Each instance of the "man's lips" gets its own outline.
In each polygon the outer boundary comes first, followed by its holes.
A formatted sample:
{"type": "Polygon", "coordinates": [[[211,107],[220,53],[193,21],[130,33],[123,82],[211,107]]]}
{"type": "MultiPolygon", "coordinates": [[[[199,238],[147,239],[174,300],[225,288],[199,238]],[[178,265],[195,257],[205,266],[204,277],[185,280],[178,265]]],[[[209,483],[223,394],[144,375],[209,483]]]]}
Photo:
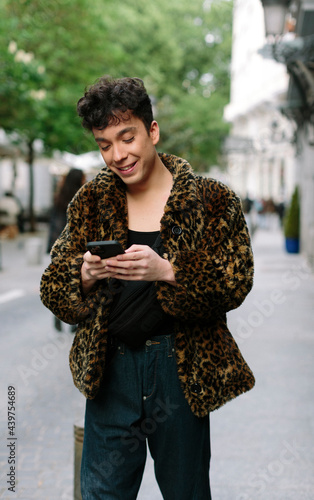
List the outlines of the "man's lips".
{"type": "Polygon", "coordinates": [[[118,167],[116,168],[120,171],[119,172],[123,173],[127,173],[134,169],[134,166],[135,168],[137,162],[135,162],[131,164],[124,167],[118,167]]]}

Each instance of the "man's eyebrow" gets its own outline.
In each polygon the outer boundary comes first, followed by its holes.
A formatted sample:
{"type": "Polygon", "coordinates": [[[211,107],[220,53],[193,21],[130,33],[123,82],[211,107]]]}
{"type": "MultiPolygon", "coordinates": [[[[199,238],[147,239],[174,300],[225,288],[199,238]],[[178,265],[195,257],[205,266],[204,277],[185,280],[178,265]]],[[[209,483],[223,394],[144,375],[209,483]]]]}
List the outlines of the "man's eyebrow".
{"type": "MultiPolygon", "coordinates": [[[[125,134],[129,132],[134,132],[136,131],[136,127],[134,126],[129,126],[119,131],[116,135],[117,138],[119,138],[125,134]]],[[[106,138],[100,137],[95,137],[95,141],[100,143],[105,142],[109,142],[106,138]]]]}

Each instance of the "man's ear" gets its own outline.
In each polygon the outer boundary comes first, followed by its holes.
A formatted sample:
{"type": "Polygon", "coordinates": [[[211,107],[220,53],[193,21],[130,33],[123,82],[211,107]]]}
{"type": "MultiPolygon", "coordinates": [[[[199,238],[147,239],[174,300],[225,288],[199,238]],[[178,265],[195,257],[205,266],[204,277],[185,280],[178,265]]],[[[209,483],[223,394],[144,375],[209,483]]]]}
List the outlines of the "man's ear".
{"type": "Polygon", "coordinates": [[[157,121],[153,120],[151,124],[150,131],[150,136],[154,145],[156,145],[159,141],[160,134],[159,127],[157,121]]]}

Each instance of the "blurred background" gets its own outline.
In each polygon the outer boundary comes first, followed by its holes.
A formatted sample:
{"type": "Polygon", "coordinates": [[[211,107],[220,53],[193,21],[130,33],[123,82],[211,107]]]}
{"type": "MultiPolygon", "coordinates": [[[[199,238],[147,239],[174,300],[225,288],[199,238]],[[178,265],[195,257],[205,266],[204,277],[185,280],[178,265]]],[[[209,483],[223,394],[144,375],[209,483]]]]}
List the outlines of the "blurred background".
{"type": "MultiPolygon", "coordinates": [[[[56,213],[66,198],[64,190],[70,173],[81,171],[82,182],[93,178],[103,164],[92,137],[82,129],[76,113],[76,104],[86,88],[104,73],[114,77],[135,76],[142,78],[151,97],[161,134],[158,150],[184,157],[200,175],[214,177],[229,185],[241,198],[257,261],[256,292],[240,316],[231,316],[237,339],[264,381],[270,365],[261,363],[259,333],[284,330],[291,343],[288,358],[295,368],[294,376],[304,387],[313,376],[313,334],[314,204],[314,0],[162,0],[148,1],[78,0],[0,0],[0,242],[1,380],[1,425],[6,421],[5,394],[9,379],[19,387],[21,436],[20,453],[20,498],[73,499],[73,423],[82,421],[84,401],[72,386],[67,365],[67,354],[74,336],[68,327],[56,322],[39,302],[38,289],[41,274],[48,261],[52,230],[59,232],[64,224],[64,213],[56,213]],[[279,288],[287,300],[280,302],[273,292],[279,288]],[[300,344],[300,324],[307,341],[300,344]]],[[[255,470],[255,486],[248,482],[245,455],[236,468],[240,483],[232,479],[224,494],[224,479],[218,475],[215,500],[290,499],[314,499],[314,486],[309,478],[299,496],[301,484],[287,482],[275,492],[273,478],[287,481],[292,471],[279,459],[287,449],[296,449],[289,437],[281,437],[276,449],[255,470]],[[282,472],[269,473],[269,468],[274,462],[281,464],[282,472]]],[[[268,405],[272,384],[269,380],[255,399],[257,413],[268,405]]],[[[153,490],[153,472],[151,467],[141,498],[152,500],[160,498],[153,490]]],[[[284,381],[289,366],[275,363],[277,370],[275,377],[283,380],[281,390],[289,397],[284,381]]],[[[298,415],[313,415],[314,406],[305,408],[294,398],[290,403],[298,415]]],[[[301,474],[314,464],[313,453],[305,464],[296,458],[293,466],[301,474]]],[[[281,406],[272,425],[279,430],[286,413],[281,406]]],[[[223,470],[231,457],[221,452],[219,437],[216,446],[223,470]]],[[[300,441],[313,438],[313,420],[306,420],[310,430],[300,441]]],[[[1,447],[0,460],[6,474],[7,452],[1,447]]],[[[8,491],[1,476],[0,498],[7,498],[8,491]]],[[[231,418],[242,415],[235,401],[231,418]]],[[[308,389],[306,402],[314,399],[313,389],[308,389]]],[[[258,443],[250,460],[258,460],[258,443]]],[[[254,429],[250,442],[259,442],[254,429]]],[[[231,426],[226,413],[224,425],[231,426]]],[[[294,426],[286,436],[296,433],[294,426]]],[[[292,457],[301,453],[299,447],[292,457]]]]}
{"type": "Polygon", "coordinates": [[[1,72],[0,81],[0,218],[2,230],[7,225],[4,205],[8,205],[8,196],[14,197],[20,208],[18,230],[36,231],[36,221],[48,221],[52,209],[55,192],[62,176],[72,167],[82,168],[88,179],[103,165],[91,136],[82,131],[76,112],[76,103],[88,85],[104,74],[115,76],[137,76],[143,79],[154,104],[155,115],[162,129],[159,149],[188,159],[194,169],[202,174],[217,177],[230,185],[243,199],[251,230],[258,225],[269,224],[270,215],[277,214],[282,223],[285,209],[290,205],[294,191],[298,187],[297,200],[300,210],[300,227],[295,230],[300,238],[302,249],[313,266],[314,258],[314,214],[313,145],[314,141],[313,94],[314,34],[313,1],[266,0],[238,1],[219,0],[173,1],[159,0],[151,4],[142,0],[119,2],[97,0],[91,4],[85,0],[59,0],[48,5],[42,0],[1,0],[0,39],[1,72]]]}

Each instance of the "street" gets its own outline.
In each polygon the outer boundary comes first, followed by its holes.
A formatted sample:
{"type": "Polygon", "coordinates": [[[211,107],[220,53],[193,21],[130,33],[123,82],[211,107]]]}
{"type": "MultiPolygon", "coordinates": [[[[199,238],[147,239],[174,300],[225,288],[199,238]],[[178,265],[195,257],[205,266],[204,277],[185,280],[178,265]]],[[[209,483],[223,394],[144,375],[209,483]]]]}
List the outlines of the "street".
{"type": "Polygon", "coordinates": [[[73,336],[70,332],[59,333],[54,330],[51,313],[42,306],[39,297],[39,281],[43,266],[27,266],[23,246],[16,248],[16,241],[5,242],[8,251],[3,250],[3,270],[1,274],[1,293],[0,300],[1,322],[1,477],[0,494],[1,498],[15,498],[14,493],[7,490],[6,477],[9,468],[6,445],[7,433],[7,392],[9,385],[16,388],[17,481],[16,498],[27,499],[68,499],[73,497],[73,424],[82,420],[84,404],[83,398],[73,386],[67,360],[69,349],[73,336]]]}
{"type": "MultiPolygon", "coordinates": [[[[253,239],[256,272],[254,288],[242,306],[228,315],[229,326],[245,358],[255,374],[256,386],[252,391],[239,397],[211,415],[211,432],[212,454],[211,479],[213,500],[314,500],[314,361],[314,278],[301,255],[289,255],[284,252],[282,234],[277,230],[258,230],[253,239]]],[[[57,332],[53,325],[53,316],[41,303],[39,297],[39,283],[42,272],[50,260],[48,255],[44,255],[41,264],[28,265],[25,253],[25,245],[28,235],[21,235],[18,239],[2,241],[2,269],[0,273],[0,350],[1,354],[0,431],[0,498],[28,500],[73,500],[74,448],[73,425],[83,423],[85,399],[73,385],[68,363],[68,354],[73,338],[69,325],[64,325],[63,332],[57,332]]],[[[149,457],[138,500],[162,500],[154,475],[152,462],[149,457]]],[[[45,228],[37,235],[45,241],[45,228]]]]}

